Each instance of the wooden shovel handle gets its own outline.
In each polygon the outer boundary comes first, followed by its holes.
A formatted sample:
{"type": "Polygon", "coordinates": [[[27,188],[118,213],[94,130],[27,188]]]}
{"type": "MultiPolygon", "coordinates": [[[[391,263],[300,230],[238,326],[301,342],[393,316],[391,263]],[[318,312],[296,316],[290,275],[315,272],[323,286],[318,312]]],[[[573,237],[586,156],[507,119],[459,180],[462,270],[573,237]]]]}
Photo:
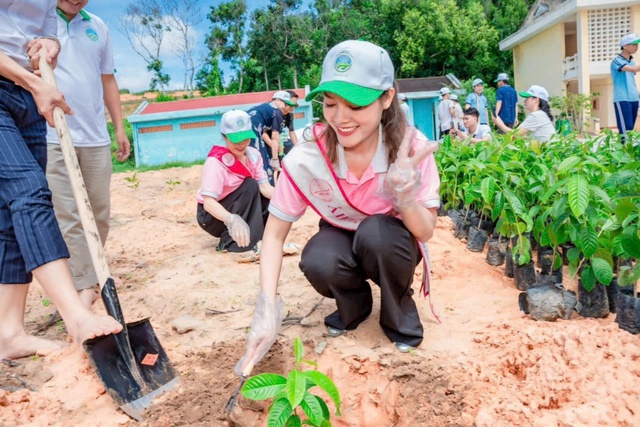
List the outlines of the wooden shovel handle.
{"type": "MultiPolygon", "coordinates": [[[[101,290],[110,275],[105,254],[85,186],[81,171],[73,145],[64,111],[59,107],[54,107],[53,116],[56,130],[78,210],[90,252],[101,290]]],[[[57,88],[53,71],[46,60],[47,50],[43,45],[40,50],[39,70],[43,80],[57,88]]]]}

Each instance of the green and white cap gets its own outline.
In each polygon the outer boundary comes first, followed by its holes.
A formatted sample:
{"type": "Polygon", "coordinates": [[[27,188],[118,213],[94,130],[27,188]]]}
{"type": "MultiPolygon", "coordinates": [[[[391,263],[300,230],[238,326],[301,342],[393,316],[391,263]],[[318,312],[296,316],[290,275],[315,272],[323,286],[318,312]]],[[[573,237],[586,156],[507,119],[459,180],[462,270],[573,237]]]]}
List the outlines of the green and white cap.
{"type": "Polygon", "coordinates": [[[272,98],[273,99],[279,99],[283,101],[286,105],[291,106],[296,106],[296,104],[295,103],[291,101],[291,96],[289,92],[285,91],[278,91],[276,92],[275,92],[272,98]]]}
{"type": "Polygon", "coordinates": [[[541,99],[548,102],[549,100],[549,95],[546,89],[540,86],[536,85],[532,85],[526,92],[519,92],[520,96],[525,98],[534,97],[541,99]]]}
{"type": "Polygon", "coordinates": [[[223,114],[221,121],[220,129],[221,133],[229,139],[233,143],[239,143],[247,139],[256,138],[255,134],[252,129],[251,119],[245,111],[239,110],[230,110],[223,114]]]}
{"type": "Polygon", "coordinates": [[[387,51],[381,47],[369,42],[356,40],[347,40],[333,47],[327,54],[324,60],[320,85],[308,94],[305,99],[309,101],[318,94],[327,92],[337,95],[356,106],[365,106],[369,105],[379,98],[383,92],[393,87],[394,75],[394,67],[387,51]]]}
{"type": "Polygon", "coordinates": [[[640,36],[636,35],[635,33],[631,33],[621,38],[620,43],[620,47],[631,44],[640,44],[640,36]]]}

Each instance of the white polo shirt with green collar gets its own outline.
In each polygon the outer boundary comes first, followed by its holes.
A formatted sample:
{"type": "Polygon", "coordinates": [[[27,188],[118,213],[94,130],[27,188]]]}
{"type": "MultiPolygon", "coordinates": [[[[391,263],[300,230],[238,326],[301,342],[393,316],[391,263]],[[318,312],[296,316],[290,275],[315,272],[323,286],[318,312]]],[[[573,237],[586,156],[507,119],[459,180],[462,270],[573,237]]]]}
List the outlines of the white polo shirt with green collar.
{"type": "MultiPolygon", "coordinates": [[[[94,147],[110,145],[110,138],[107,130],[103,95],[102,74],[114,74],[115,70],[110,38],[107,26],[100,18],[83,10],[69,22],[61,11],[57,10],[58,14],[57,25],[57,35],[62,47],[54,72],[59,90],[63,93],[67,102],[74,111],[74,116],[67,116],[71,137],[75,147],[94,147]]],[[[59,143],[55,130],[48,126],[47,142],[54,144],[59,143]]]]}

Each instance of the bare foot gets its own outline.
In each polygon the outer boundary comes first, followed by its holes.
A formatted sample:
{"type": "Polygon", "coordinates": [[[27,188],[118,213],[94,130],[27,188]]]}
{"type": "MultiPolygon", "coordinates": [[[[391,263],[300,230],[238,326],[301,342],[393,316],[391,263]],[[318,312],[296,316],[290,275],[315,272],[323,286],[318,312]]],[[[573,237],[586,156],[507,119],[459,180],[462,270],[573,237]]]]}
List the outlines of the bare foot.
{"type": "Polygon", "coordinates": [[[9,359],[9,360],[36,355],[41,356],[45,356],[62,348],[65,344],[64,342],[45,339],[27,334],[24,331],[16,336],[6,339],[0,339],[0,359],[9,359]]]}
{"type": "Polygon", "coordinates": [[[97,286],[88,289],[84,289],[78,292],[78,295],[82,303],[87,309],[91,310],[94,302],[97,300],[99,295],[97,286]]]}
{"type": "Polygon", "coordinates": [[[88,312],[88,314],[80,316],[74,325],[67,325],[69,333],[77,344],[81,344],[86,340],[98,337],[118,333],[124,328],[117,320],[109,316],[101,316],[88,312]]]}

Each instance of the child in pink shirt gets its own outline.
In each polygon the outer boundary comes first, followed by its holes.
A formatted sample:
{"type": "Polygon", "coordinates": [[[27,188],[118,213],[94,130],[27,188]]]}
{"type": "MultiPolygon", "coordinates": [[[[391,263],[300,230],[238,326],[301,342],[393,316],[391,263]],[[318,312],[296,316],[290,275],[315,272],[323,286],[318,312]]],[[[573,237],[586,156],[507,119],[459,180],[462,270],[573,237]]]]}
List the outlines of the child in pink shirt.
{"type": "Polygon", "coordinates": [[[221,122],[221,132],[226,146],[214,145],[209,154],[203,169],[202,185],[197,194],[197,220],[201,228],[213,236],[220,238],[217,250],[226,250],[230,252],[245,252],[253,249],[262,238],[267,217],[269,201],[273,192],[273,187],[269,184],[260,153],[248,145],[254,136],[249,115],[242,110],[232,110],[223,114],[221,122]]]}
{"type": "Polygon", "coordinates": [[[436,224],[440,181],[432,152],[438,147],[413,128],[407,127],[394,88],[394,68],[387,51],[369,42],[349,40],[334,46],[324,59],[321,84],[306,97],[307,102],[318,94],[324,94],[323,113],[327,123],[305,130],[304,141],[298,143],[284,159],[283,170],[269,208],[271,214],[265,230],[260,269],[260,291],[252,326],[247,339],[247,352],[238,364],[237,371],[244,374],[266,354],[276,337],[280,322],[280,300],[276,294],[282,258],[278,248],[287,236],[292,223],[310,206],[322,217],[318,233],[311,238],[302,252],[300,268],[317,292],[336,301],[337,310],[324,319],[330,335],[337,336],[355,328],[371,314],[373,302],[369,279],[381,288],[380,326],[385,335],[404,353],[419,345],[423,338],[423,330],[412,294],[414,270],[422,258],[419,244],[431,238],[436,224]]]}

